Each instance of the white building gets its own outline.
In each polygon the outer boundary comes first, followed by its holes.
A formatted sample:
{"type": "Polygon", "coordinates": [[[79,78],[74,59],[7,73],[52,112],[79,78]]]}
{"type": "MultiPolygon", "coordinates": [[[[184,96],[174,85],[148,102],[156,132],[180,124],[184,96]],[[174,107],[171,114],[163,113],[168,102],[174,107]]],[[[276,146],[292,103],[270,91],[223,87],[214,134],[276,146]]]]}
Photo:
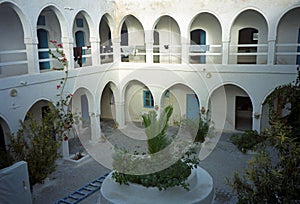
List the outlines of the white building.
{"type": "Polygon", "coordinates": [[[91,125],[91,138],[96,139],[101,135],[100,118],[115,118],[121,128],[129,122],[142,120],[139,115],[156,107],[160,109],[169,104],[174,105],[175,111],[172,117],[172,122],[178,121],[182,118],[192,118],[202,109],[209,115],[217,129],[251,129],[260,131],[267,123],[266,107],[262,104],[276,86],[294,81],[300,62],[300,0],[237,1],[201,0],[89,0],[82,1],[40,0],[29,1],[19,0],[0,0],[0,130],[1,146],[7,141],[7,133],[16,131],[19,127],[19,120],[24,120],[28,111],[38,117],[42,117],[42,108],[50,101],[56,101],[56,86],[64,75],[63,71],[52,70],[58,64],[46,54],[52,39],[61,42],[69,62],[70,75],[66,92],[73,94],[72,105],[73,111],[80,115],[84,122],[91,125]],[[82,47],[83,61],[82,68],[74,59],[74,47],[82,47]]]}

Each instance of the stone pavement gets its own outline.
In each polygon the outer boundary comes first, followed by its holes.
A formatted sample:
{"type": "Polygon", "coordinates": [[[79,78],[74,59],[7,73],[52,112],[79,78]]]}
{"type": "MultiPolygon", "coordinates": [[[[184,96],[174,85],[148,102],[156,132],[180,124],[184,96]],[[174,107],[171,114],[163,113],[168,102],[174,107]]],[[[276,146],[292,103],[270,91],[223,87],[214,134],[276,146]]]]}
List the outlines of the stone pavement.
{"type": "MultiPolygon", "coordinates": [[[[77,164],[76,164],[61,160],[59,160],[57,170],[52,174],[49,177],[44,184],[38,184],[33,187],[32,199],[34,204],[52,204],[56,201],[68,195],[97,178],[111,171],[104,167],[93,159],[91,156],[85,160],[77,164]]],[[[213,151],[205,160],[201,161],[200,166],[209,172],[213,178],[215,187],[215,191],[216,197],[214,203],[216,204],[231,203],[235,203],[236,199],[230,187],[225,183],[225,178],[231,178],[234,172],[237,171],[241,172],[246,165],[248,158],[249,160],[253,155],[243,154],[238,151],[236,147],[229,141],[229,139],[233,132],[223,132],[219,141],[213,151]]],[[[116,135],[120,136],[122,134],[119,130],[111,128],[101,128],[107,138],[114,138],[116,141],[116,135]]],[[[99,196],[99,191],[80,203],[84,204],[97,203],[99,196]]],[[[78,141],[76,142],[70,142],[70,152],[75,151],[74,146],[78,147],[78,141]]]]}

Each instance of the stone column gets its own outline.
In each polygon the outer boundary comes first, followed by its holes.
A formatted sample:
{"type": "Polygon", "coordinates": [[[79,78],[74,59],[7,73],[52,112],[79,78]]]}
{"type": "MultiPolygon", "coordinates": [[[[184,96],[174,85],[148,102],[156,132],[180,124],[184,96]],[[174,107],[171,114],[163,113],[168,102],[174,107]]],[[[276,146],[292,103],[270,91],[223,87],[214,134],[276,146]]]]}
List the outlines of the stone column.
{"type": "Polygon", "coordinates": [[[96,37],[92,37],[90,38],[91,48],[92,64],[94,66],[96,66],[100,64],[100,40],[96,37]]]}
{"type": "Polygon", "coordinates": [[[33,74],[40,73],[39,66],[38,48],[38,41],[37,39],[29,38],[25,38],[24,41],[26,47],[26,51],[28,64],[28,74],[33,74]]]}
{"type": "Polygon", "coordinates": [[[276,42],[275,39],[271,39],[273,40],[269,40],[268,43],[268,65],[274,65],[275,61],[275,54],[276,50],[275,43],[276,42]]]}
{"type": "Polygon", "coordinates": [[[223,65],[227,65],[229,60],[229,53],[230,55],[229,50],[230,47],[229,44],[231,42],[227,41],[223,41],[222,44],[222,54],[221,52],[222,56],[222,63],[223,65]]]}

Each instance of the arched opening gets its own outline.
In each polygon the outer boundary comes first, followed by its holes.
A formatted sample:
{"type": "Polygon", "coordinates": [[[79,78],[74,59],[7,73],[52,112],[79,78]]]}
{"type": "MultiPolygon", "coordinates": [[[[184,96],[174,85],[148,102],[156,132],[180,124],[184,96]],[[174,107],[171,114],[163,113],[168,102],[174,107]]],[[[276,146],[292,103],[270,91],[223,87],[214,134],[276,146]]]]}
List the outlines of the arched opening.
{"type": "Polygon", "coordinates": [[[38,44],[38,49],[43,49],[38,53],[40,62],[39,63],[40,70],[50,69],[50,62],[48,61],[41,61],[44,59],[49,59],[49,55],[48,50],[49,49],[48,42],[49,42],[48,35],[48,31],[44,29],[39,29],[37,30],[38,44]]]}
{"type": "Polygon", "coordinates": [[[229,63],[234,64],[267,64],[268,54],[268,26],[267,22],[265,18],[262,14],[254,10],[250,9],[244,11],[237,16],[231,28],[230,39],[230,44],[229,63]]]}
{"type": "Polygon", "coordinates": [[[125,93],[125,120],[127,124],[131,124],[132,123],[136,126],[141,126],[142,124],[142,116],[144,113],[148,113],[150,110],[154,110],[154,99],[150,89],[142,83],[138,81],[134,80],[129,82],[126,88],[125,93]]]}
{"type": "Polygon", "coordinates": [[[277,34],[276,59],[275,64],[286,64],[293,65],[295,64],[299,65],[300,63],[300,48],[299,43],[300,45],[300,23],[298,19],[300,19],[300,6],[289,11],[285,14],[283,16],[280,20],[277,29],[277,34]]]}
{"type": "Polygon", "coordinates": [[[252,130],[252,122],[253,118],[252,117],[253,107],[252,102],[248,94],[244,90],[237,86],[232,84],[228,84],[220,87],[213,91],[214,92],[210,95],[209,102],[209,115],[210,119],[214,124],[215,128],[221,130],[252,130]]]}
{"type": "MultiPolygon", "coordinates": [[[[254,28],[246,28],[239,30],[238,43],[240,45],[241,45],[245,44],[250,45],[249,47],[239,47],[238,50],[239,53],[256,53],[257,51],[257,47],[255,46],[251,46],[252,45],[256,45],[258,42],[258,30],[254,28]]],[[[238,64],[256,64],[256,55],[250,55],[242,56],[244,55],[239,55],[237,61],[238,64]]]]}
{"type": "Polygon", "coordinates": [[[122,24],[121,30],[120,35],[121,33],[121,61],[124,62],[137,62],[142,63],[146,62],[146,58],[145,39],[145,35],[144,30],[142,25],[138,19],[131,15],[130,15],[125,18],[125,19],[122,24]]]}

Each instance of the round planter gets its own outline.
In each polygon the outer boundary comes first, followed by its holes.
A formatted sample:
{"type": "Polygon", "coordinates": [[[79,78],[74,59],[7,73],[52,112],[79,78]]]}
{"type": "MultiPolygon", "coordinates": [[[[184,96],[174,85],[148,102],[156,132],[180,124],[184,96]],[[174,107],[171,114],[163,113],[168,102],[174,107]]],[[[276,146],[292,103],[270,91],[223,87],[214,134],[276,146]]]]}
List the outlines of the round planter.
{"type": "Polygon", "coordinates": [[[103,182],[100,192],[100,198],[99,203],[102,204],[154,204],[152,203],[161,204],[180,204],[184,203],[189,204],[212,204],[214,197],[214,193],[213,180],[211,176],[202,168],[198,167],[197,169],[193,169],[191,174],[188,179],[190,186],[189,192],[181,187],[173,187],[166,190],[159,191],[157,187],[145,187],[141,185],[135,184],[125,185],[121,185],[112,179],[112,173],[109,174],[103,182]]]}

